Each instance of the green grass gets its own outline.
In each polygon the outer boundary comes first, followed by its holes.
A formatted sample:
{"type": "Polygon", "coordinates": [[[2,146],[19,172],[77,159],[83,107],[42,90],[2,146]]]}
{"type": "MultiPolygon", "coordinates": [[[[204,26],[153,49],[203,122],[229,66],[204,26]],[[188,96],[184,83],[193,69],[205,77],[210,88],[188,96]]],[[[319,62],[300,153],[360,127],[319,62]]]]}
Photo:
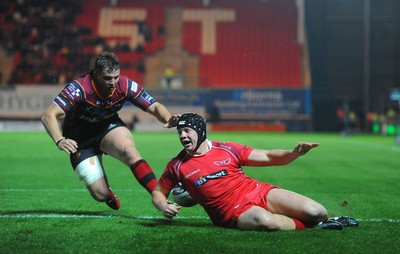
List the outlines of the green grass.
{"type": "MultiPolygon", "coordinates": [[[[327,231],[315,229],[301,231],[277,232],[254,232],[220,228],[213,226],[200,206],[183,209],[178,218],[167,220],[152,206],[150,196],[136,181],[127,167],[107,155],[104,161],[111,186],[121,199],[121,209],[115,212],[103,204],[95,202],[72,171],[67,155],[58,150],[45,133],[37,132],[2,132],[0,136],[0,195],[1,199],[0,214],[0,253],[379,253],[400,253],[400,201],[400,146],[395,144],[393,137],[358,135],[342,138],[337,134],[282,133],[229,133],[209,132],[210,139],[235,141],[259,148],[274,148],[291,149],[299,141],[311,141],[320,142],[321,146],[289,165],[281,167],[259,168],[245,168],[247,174],[260,180],[272,183],[308,196],[323,204],[331,215],[349,215],[360,220],[359,228],[348,228],[342,231],[327,231]]],[[[141,154],[154,168],[156,175],[160,176],[168,160],[181,149],[175,133],[133,133],[141,154]]]]}

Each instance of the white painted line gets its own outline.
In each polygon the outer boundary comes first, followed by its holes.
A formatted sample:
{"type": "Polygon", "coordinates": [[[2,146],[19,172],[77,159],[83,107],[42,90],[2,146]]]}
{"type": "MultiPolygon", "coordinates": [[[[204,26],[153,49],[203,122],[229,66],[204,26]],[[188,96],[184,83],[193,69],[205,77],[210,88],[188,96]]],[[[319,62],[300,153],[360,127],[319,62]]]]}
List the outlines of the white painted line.
{"type": "Polygon", "coordinates": [[[370,219],[356,219],[360,222],[385,222],[396,223],[400,223],[400,219],[385,219],[374,218],[370,219]]]}
{"type": "MultiPolygon", "coordinates": [[[[0,213],[0,219],[10,218],[35,219],[39,219],[46,218],[54,219],[87,218],[93,218],[108,219],[112,218],[123,219],[139,219],[143,220],[162,219],[166,217],[160,216],[123,216],[113,215],[79,214],[73,214],[51,213],[42,213],[44,214],[36,213],[30,213],[32,214],[26,213],[17,214],[9,213],[0,213]]],[[[205,216],[178,216],[173,218],[176,219],[210,219],[205,216]]]]}
{"type": "MultiPolygon", "coordinates": [[[[0,189],[0,192],[88,192],[88,190],[84,188],[80,189],[21,189],[17,188],[15,189],[11,188],[13,189],[0,189]]],[[[117,191],[126,192],[148,192],[143,189],[116,189],[117,191]]],[[[114,191],[115,191],[114,187],[113,190],[114,191]]]]}
{"type": "Polygon", "coordinates": [[[0,189],[0,192],[87,192],[87,190],[85,189],[20,189],[16,188],[18,189],[0,189]]]}
{"type": "MultiPolygon", "coordinates": [[[[59,219],[82,218],[93,218],[108,219],[112,218],[123,219],[138,219],[143,220],[162,219],[166,217],[161,216],[131,216],[107,215],[85,214],[80,214],[48,213],[19,213],[21,214],[9,212],[4,213],[0,212],[0,219],[10,218],[35,219],[40,219],[44,218],[45,219],[52,218],[59,219]]],[[[400,223],[400,219],[392,219],[388,218],[388,219],[373,218],[371,219],[356,219],[360,222],[383,222],[396,223],[400,223]]],[[[173,219],[192,219],[209,220],[209,217],[205,216],[178,216],[173,219]]]]}

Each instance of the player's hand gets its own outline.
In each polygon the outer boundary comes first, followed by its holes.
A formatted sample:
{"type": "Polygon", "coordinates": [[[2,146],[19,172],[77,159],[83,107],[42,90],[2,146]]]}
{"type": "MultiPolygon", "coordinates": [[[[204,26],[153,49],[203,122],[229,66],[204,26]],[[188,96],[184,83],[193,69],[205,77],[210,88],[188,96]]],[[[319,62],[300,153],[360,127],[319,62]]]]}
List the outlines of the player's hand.
{"type": "Polygon", "coordinates": [[[295,148],[294,147],[294,152],[298,154],[298,156],[301,156],[305,154],[313,148],[317,147],[321,144],[318,143],[310,142],[299,142],[295,148]]]}
{"type": "Polygon", "coordinates": [[[169,128],[176,127],[177,125],[178,119],[179,119],[181,115],[179,114],[174,114],[176,115],[172,115],[168,121],[168,122],[164,124],[164,128],[169,128]]]}
{"type": "Polygon", "coordinates": [[[61,150],[65,151],[67,154],[71,154],[77,152],[78,145],[76,141],[71,139],[66,138],[62,140],[58,143],[58,148],[61,150]]]}
{"type": "Polygon", "coordinates": [[[178,215],[181,208],[182,207],[175,204],[168,200],[167,200],[163,210],[163,213],[164,217],[171,219],[177,215],[178,215]]]}

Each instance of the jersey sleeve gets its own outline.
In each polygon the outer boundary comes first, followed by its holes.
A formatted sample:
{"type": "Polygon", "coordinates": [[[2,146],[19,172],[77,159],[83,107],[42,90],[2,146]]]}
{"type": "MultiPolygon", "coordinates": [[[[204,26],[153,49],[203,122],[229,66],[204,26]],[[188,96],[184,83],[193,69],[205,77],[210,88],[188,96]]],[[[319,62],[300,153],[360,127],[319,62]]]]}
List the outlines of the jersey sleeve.
{"type": "Polygon", "coordinates": [[[53,103],[59,106],[65,112],[69,111],[72,108],[80,101],[84,98],[84,91],[82,87],[76,81],[72,81],[74,82],[69,83],[58,95],[53,101],[53,103]]]}
{"type": "Polygon", "coordinates": [[[174,165],[176,161],[177,160],[171,160],[167,165],[167,166],[160,178],[158,183],[159,183],[161,187],[168,190],[172,190],[178,183],[179,181],[177,175],[175,174],[174,165]]]}
{"type": "Polygon", "coordinates": [[[238,160],[240,165],[246,166],[247,164],[248,166],[248,158],[250,154],[254,149],[246,145],[241,144],[233,142],[227,142],[231,148],[230,150],[235,156],[238,160]]]}
{"type": "Polygon", "coordinates": [[[144,88],[137,83],[131,80],[128,80],[128,99],[131,103],[144,111],[151,105],[155,102],[155,100],[148,92],[144,90],[144,88]]]}

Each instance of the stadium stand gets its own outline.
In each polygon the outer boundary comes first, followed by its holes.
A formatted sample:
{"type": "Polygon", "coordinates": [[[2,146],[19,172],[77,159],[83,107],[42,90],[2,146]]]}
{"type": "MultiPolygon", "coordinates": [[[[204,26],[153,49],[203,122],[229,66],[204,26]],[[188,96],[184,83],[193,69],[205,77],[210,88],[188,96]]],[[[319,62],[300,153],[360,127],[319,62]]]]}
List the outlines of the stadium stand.
{"type": "MultiPolygon", "coordinates": [[[[193,56],[198,57],[198,71],[193,73],[199,81],[194,85],[206,88],[219,88],[223,87],[238,88],[245,87],[266,88],[303,88],[302,67],[302,45],[297,42],[297,10],[292,1],[268,1],[252,0],[247,4],[237,0],[227,1],[216,0],[205,6],[201,0],[191,1],[172,0],[136,1],[121,0],[117,1],[100,0],[72,1],[52,1],[48,0],[28,1],[21,6],[18,1],[8,0],[2,3],[9,14],[2,13],[0,17],[2,22],[2,35],[1,45],[13,59],[13,69],[8,84],[22,84],[61,83],[81,73],[83,66],[88,66],[93,57],[103,50],[114,50],[121,60],[123,73],[133,76],[139,82],[145,82],[147,74],[152,73],[161,77],[166,61],[154,66],[149,69],[145,58],[159,54],[161,58],[166,56],[161,51],[165,50],[168,33],[166,29],[167,10],[172,7],[182,8],[181,57],[189,58],[193,56]],[[135,27],[137,34],[127,34],[123,31],[119,33],[114,28],[118,27],[135,27]],[[136,19],[131,17],[131,10],[136,10],[136,19]],[[117,15],[120,19],[113,19],[108,15],[117,15]],[[108,17],[112,22],[101,22],[108,17]]],[[[178,75],[186,76],[184,63],[182,69],[177,71],[178,75]]],[[[156,86],[160,84],[144,84],[150,86],[156,86]]]]}

